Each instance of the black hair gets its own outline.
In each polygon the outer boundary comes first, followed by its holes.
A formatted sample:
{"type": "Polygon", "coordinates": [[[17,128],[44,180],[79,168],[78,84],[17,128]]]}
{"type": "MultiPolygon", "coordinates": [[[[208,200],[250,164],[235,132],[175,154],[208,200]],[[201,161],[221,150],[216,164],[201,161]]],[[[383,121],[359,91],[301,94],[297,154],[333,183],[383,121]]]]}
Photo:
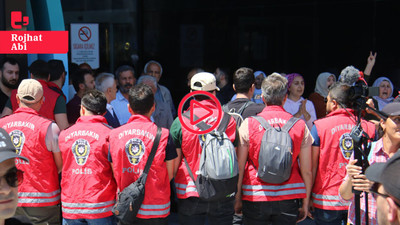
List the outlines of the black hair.
{"type": "Polygon", "coordinates": [[[63,72],[66,72],[65,69],[63,62],[63,61],[55,59],[51,59],[53,60],[49,60],[48,62],[50,77],[50,81],[54,81],[60,79],[61,76],[63,72]]]}
{"type": "Polygon", "coordinates": [[[85,109],[90,111],[91,112],[96,115],[103,115],[106,111],[107,101],[106,97],[104,93],[95,89],[85,92],[81,100],[81,104],[85,107],[85,109]]]}
{"type": "Polygon", "coordinates": [[[72,83],[76,92],[80,91],[79,90],[79,84],[84,84],[85,80],[84,77],[86,74],[90,74],[93,75],[93,72],[91,70],[83,69],[78,69],[75,73],[71,74],[72,83]]]}
{"type": "Polygon", "coordinates": [[[353,92],[351,88],[348,84],[339,82],[335,82],[329,89],[329,94],[330,98],[336,100],[341,107],[344,108],[352,108],[353,106],[353,101],[352,101],[354,93],[353,92]]]}
{"type": "Polygon", "coordinates": [[[132,111],[138,114],[143,115],[149,112],[153,106],[154,104],[154,95],[150,86],[143,83],[139,84],[138,84],[130,89],[129,92],[129,101],[130,107],[132,111]]]}
{"type": "Polygon", "coordinates": [[[29,72],[33,74],[35,78],[39,79],[43,79],[47,80],[49,75],[49,68],[48,63],[42,60],[38,59],[33,62],[32,63],[29,67],[29,72]]]}
{"type": "Polygon", "coordinates": [[[116,79],[118,82],[121,73],[127,71],[131,71],[133,74],[134,78],[136,78],[136,75],[133,67],[128,65],[121,65],[123,66],[119,66],[116,70],[115,73],[116,79]]]}
{"type": "Polygon", "coordinates": [[[2,61],[1,59],[0,65],[0,69],[2,72],[4,68],[4,64],[7,63],[11,64],[12,65],[18,65],[19,67],[19,63],[16,59],[8,57],[5,57],[5,59],[4,57],[2,61]]]}
{"type": "Polygon", "coordinates": [[[249,68],[243,67],[242,67],[235,71],[233,78],[233,83],[235,86],[235,91],[238,93],[247,93],[255,82],[255,79],[253,70],[249,68]]]}

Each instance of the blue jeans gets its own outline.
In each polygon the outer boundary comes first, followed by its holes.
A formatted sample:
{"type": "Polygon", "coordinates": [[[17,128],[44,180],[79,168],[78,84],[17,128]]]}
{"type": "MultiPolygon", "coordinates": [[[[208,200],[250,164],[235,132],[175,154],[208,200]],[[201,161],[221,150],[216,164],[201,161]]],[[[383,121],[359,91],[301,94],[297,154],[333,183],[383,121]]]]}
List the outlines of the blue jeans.
{"type": "Polygon", "coordinates": [[[99,219],[67,219],[63,218],[63,225],[117,225],[117,220],[114,216],[110,216],[108,217],[107,217],[99,219]]]}
{"type": "Polygon", "coordinates": [[[347,219],[348,211],[346,210],[325,210],[317,208],[315,208],[314,215],[314,219],[316,224],[319,225],[344,225],[347,223],[347,219]]]}
{"type": "Polygon", "coordinates": [[[207,217],[210,225],[232,225],[233,218],[234,212],[234,197],[229,198],[223,201],[216,201],[208,202],[195,197],[191,197],[186,199],[178,199],[178,211],[179,221],[180,225],[204,225],[207,217]]]}
{"type": "Polygon", "coordinates": [[[263,202],[259,202],[243,201],[242,204],[243,217],[243,221],[245,225],[267,225],[271,224],[276,225],[295,225],[297,221],[299,206],[299,199],[293,199],[291,200],[275,201],[263,202]]]}

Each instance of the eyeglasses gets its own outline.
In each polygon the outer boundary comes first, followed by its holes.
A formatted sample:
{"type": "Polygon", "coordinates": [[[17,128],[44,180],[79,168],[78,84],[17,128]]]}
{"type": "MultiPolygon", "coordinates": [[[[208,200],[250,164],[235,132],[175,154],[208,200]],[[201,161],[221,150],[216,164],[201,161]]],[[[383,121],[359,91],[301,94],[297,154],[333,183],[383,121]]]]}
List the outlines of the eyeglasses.
{"type": "Polygon", "coordinates": [[[371,194],[372,192],[373,197],[376,199],[378,195],[384,198],[390,197],[390,196],[386,194],[380,193],[376,190],[373,190],[371,187],[370,192],[371,194]]]}
{"type": "Polygon", "coordinates": [[[377,185],[373,185],[370,190],[370,192],[373,196],[376,199],[378,195],[384,198],[388,198],[388,197],[392,199],[393,201],[397,206],[398,207],[400,208],[400,203],[395,198],[390,196],[391,195],[380,193],[376,190],[374,190],[378,188],[374,186],[376,186],[377,185]]]}
{"type": "Polygon", "coordinates": [[[3,177],[6,180],[7,184],[11,187],[18,187],[18,185],[22,183],[23,179],[23,173],[25,173],[21,170],[19,170],[15,167],[13,167],[2,177],[0,177],[0,181],[3,177]]]}

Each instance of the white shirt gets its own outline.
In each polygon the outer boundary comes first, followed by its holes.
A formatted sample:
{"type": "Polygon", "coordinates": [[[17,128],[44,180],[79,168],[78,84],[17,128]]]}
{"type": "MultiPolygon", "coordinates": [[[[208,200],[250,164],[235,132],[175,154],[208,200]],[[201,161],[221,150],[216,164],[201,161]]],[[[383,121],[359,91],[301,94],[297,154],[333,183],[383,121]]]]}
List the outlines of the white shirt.
{"type": "MultiPolygon", "coordinates": [[[[296,102],[288,98],[287,99],[283,107],[288,112],[293,115],[297,113],[301,104],[302,100],[306,100],[302,97],[297,101],[296,102]]],[[[309,127],[310,131],[313,125],[313,121],[317,119],[316,114],[314,106],[312,102],[308,100],[307,99],[306,106],[306,111],[310,114],[310,118],[307,122],[302,114],[302,116],[300,118],[304,120],[306,122],[308,129],[309,127]]]]}

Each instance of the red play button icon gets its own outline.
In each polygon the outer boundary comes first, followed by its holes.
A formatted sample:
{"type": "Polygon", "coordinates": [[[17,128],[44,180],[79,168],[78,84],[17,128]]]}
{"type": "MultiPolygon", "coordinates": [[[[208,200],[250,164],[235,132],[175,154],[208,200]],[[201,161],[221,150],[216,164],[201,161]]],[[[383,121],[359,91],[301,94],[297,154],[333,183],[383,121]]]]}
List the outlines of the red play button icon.
{"type": "Polygon", "coordinates": [[[195,100],[191,100],[190,105],[190,124],[192,125],[196,125],[197,123],[202,121],[207,118],[213,114],[213,111],[207,107],[200,103],[195,100]],[[196,108],[200,108],[207,111],[205,112],[207,113],[202,112],[201,115],[203,116],[199,117],[197,116],[195,111],[196,108]]]}
{"type": "Polygon", "coordinates": [[[195,91],[186,95],[181,101],[178,108],[178,117],[181,123],[182,127],[193,133],[198,134],[204,134],[208,133],[217,128],[222,119],[223,113],[220,103],[216,97],[210,93],[205,91],[195,91]],[[215,103],[216,108],[218,112],[217,115],[213,115],[213,110],[204,105],[200,102],[193,99],[196,95],[200,95],[207,96],[215,103]],[[195,125],[202,121],[203,121],[212,116],[216,116],[216,120],[214,124],[210,128],[206,130],[202,130],[198,129],[195,125]],[[187,101],[190,101],[189,109],[190,113],[190,119],[185,117],[188,117],[188,115],[184,116],[184,113],[182,112],[183,106],[187,101]]]}

